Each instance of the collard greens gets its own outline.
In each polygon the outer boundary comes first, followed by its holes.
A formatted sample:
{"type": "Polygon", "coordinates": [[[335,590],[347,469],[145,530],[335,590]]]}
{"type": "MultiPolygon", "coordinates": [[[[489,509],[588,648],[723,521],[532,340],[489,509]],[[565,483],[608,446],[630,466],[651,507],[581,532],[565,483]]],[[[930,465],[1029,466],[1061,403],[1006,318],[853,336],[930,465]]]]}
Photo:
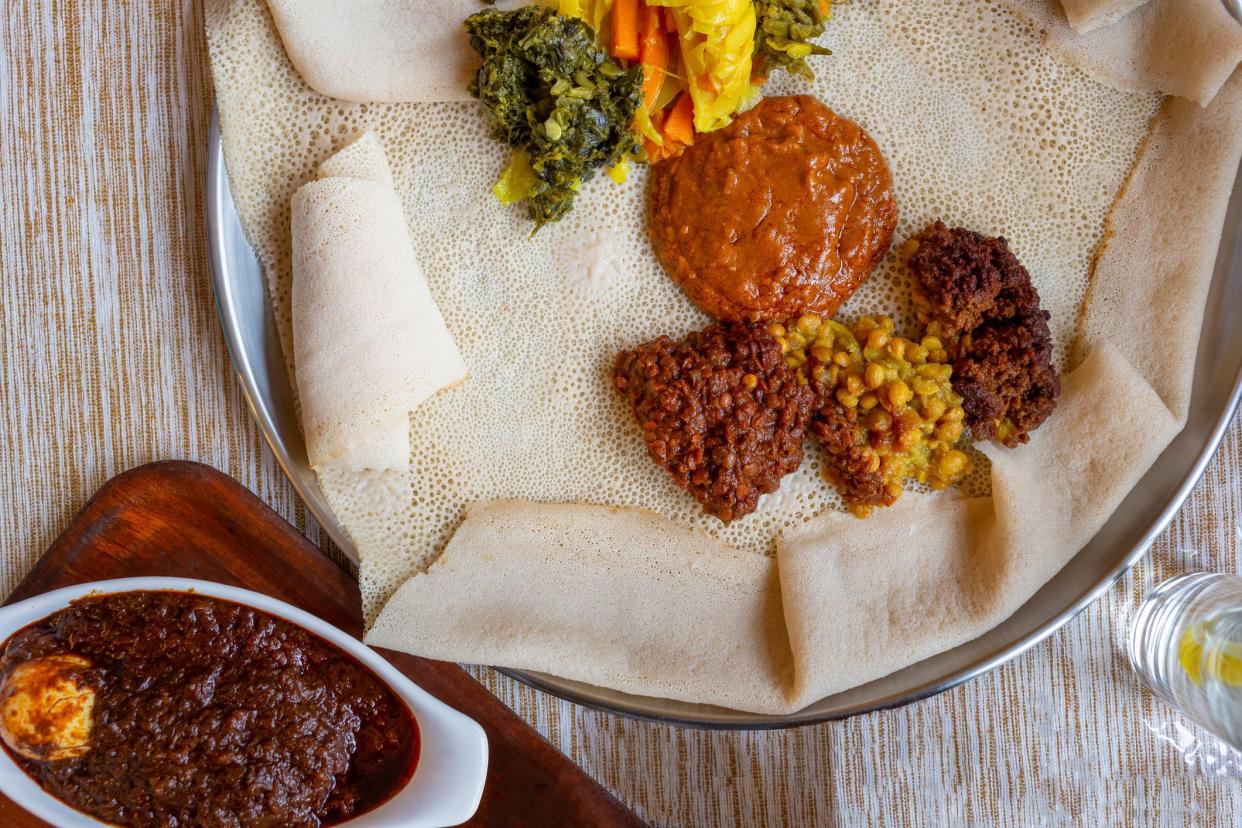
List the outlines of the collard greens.
{"type": "Polygon", "coordinates": [[[474,14],[465,21],[471,44],[484,60],[469,91],[487,107],[495,136],[515,151],[494,191],[505,203],[526,200],[529,216],[539,227],[568,213],[579,186],[601,168],[623,163],[638,147],[638,139],[631,126],[641,101],[642,67],[622,68],[595,43],[595,31],[581,19],[559,16],[549,9],[529,6],[510,11],[487,10],[474,14]]]}

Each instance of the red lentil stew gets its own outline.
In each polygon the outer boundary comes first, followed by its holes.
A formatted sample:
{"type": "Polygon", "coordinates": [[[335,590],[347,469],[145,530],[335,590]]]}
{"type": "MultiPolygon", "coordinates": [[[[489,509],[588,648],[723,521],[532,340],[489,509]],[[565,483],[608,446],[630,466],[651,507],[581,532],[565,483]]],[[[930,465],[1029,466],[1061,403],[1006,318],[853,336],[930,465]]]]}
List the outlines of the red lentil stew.
{"type": "Polygon", "coordinates": [[[891,175],[877,144],[858,124],[837,115],[815,97],[768,97],[720,130],[704,136],[679,156],[652,167],[649,201],[649,231],[657,257],[688,298],[707,314],[721,321],[779,321],[808,312],[830,317],[871,274],[888,249],[898,219],[891,175]]]}

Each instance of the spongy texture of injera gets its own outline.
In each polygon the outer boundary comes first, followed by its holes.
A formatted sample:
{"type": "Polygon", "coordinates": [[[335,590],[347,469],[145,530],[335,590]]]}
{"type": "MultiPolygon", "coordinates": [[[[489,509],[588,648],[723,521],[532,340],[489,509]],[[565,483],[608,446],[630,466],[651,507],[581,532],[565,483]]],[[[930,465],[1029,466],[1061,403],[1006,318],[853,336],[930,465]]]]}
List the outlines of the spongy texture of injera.
{"type": "Polygon", "coordinates": [[[974,638],[1009,616],[1054,575],[1095,534],[1182,427],[1190,395],[1200,328],[1225,214],[1242,155],[1242,74],[1239,70],[1205,110],[1186,100],[1168,99],[1153,124],[1131,176],[1112,210],[1087,299],[1082,348],[1087,357],[1066,377],[1059,409],[1032,437],[1030,444],[1010,451],[991,444],[983,447],[991,461],[991,498],[945,503],[907,495],[895,508],[876,513],[865,528],[850,528],[839,515],[824,515],[800,529],[784,533],[779,544],[782,597],[795,667],[795,703],[807,701],[893,670],[974,638]]]}
{"type": "Polygon", "coordinates": [[[1143,92],[1154,91],[1186,98],[1207,105],[1242,60],[1242,26],[1230,14],[1220,0],[1150,0],[1111,24],[1081,34],[1069,26],[1057,0],[1001,0],[1043,28],[1049,49],[1072,65],[1080,67],[1094,77],[1121,90],[1143,92]]]}
{"type": "MultiPolygon", "coordinates": [[[[622,187],[600,177],[584,186],[572,215],[534,235],[521,209],[499,206],[489,191],[507,153],[489,137],[484,113],[475,103],[356,105],[328,99],[307,88],[287,59],[262,0],[215,0],[208,8],[208,39],[230,177],[239,213],[269,277],[277,325],[289,343],[288,198],[322,160],[360,131],[373,128],[385,146],[419,260],[472,376],[463,386],[425,402],[411,422],[412,490],[376,502],[356,492],[357,480],[324,483],[362,556],[361,579],[368,618],[401,582],[439,554],[470,503],[500,498],[645,507],[681,524],[697,526],[742,552],[772,552],[776,533],[841,507],[810,445],[806,462],[755,513],[724,528],[649,460],[633,418],[606,378],[614,353],[661,334],[679,336],[707,321],[663,274],[645,237],[645,175],[639,168],[622,187]]],[[[1091,256],[1101,236],[1104,219],[1158,103],[1156,96],[1119,94],[1049,55],[1029,22],[993,2],[957,0],[953,2],[855,3],[837,7],[826,41],[836,55],[815,62],[818,78],[812,86],[791,78],[768,88],[769,94],[809,91],[871,132],[891,164],[900,216],[898,242],[937,218],[1006,237],[1030,270],[1050,311],[1060,360],[1073,338],[1091,256]]],[[[909,282],[894,251],[839,315],[888,312],[910,328],[909,282]]]]}
{"type": "Polygon", "coordinates": [[[366,641],[423,655],[539,670],[626,691],[772,714],[793,712],[825,696],[863,683],[972,639],[1012,614],[1089,540],[1182,426],[1112,344],[1102,341],[1065,380],[1060,410],[1025,446],[1011,450],[990,446],[993,496],[972,498],[912,493],[865,522],[835,510],[780,535],[776,559],[724,548],[710,538],[650,513],[595,506],[498,501],[472,507],[441,558],[426,573],[412,576],[384,606],[366,641]]]}

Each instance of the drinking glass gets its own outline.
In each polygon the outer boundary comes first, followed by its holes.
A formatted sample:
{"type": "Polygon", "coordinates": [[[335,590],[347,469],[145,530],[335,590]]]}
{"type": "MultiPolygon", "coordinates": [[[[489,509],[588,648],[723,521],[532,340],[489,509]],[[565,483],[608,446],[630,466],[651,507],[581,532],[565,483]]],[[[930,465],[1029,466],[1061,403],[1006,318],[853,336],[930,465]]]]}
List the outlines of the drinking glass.
{"type": "Polygon", "coordinates": [[[1152,691],[1236,749],[1242,750],[1242,578],[1221,573],[1190,573],[1162,583],[1141,605],[1130,628],[1129,655],[1134,669],[1152,691]]]}

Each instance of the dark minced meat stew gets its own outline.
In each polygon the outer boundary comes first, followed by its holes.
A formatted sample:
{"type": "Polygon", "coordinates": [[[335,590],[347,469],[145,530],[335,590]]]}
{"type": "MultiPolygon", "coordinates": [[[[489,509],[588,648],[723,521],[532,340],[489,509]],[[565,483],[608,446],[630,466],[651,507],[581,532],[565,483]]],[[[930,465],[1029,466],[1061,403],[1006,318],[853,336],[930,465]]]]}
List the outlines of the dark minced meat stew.
{"type": "Polygon", "coordinates": [[[71,652],[90,661],[87,679],[96,693],[90,750],[79,758],[52,763],[15,758],[42,787],[70,805],[109,822],[135,826],[316,826],[340,822],[373,808],[393,795],[413,773],[419,750],[417,727],[408,708],[378,677],[342,651],[308,631],[260,611],[223,600],[181,592],[128,592],[88,597],[17,633],[8,643],[0,669],[45,656],[71,652]]]}

